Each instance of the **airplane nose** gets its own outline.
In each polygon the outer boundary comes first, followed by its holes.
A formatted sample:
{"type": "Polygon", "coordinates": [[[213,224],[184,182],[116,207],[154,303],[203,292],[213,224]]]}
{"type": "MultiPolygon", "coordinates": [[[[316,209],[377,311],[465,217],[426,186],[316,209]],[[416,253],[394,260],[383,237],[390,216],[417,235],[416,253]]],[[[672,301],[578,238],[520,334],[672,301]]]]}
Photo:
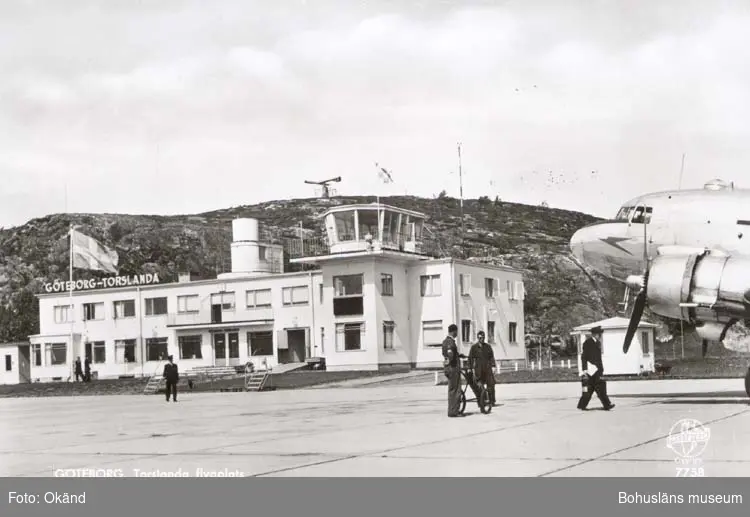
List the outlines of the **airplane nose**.
{"type": "Polygon", "coordinates": [[[572,235],[570,242],[570,247],[572,255],[578,260],[582,262],[583,256],[584,230],[578,230],[572,235]]]}

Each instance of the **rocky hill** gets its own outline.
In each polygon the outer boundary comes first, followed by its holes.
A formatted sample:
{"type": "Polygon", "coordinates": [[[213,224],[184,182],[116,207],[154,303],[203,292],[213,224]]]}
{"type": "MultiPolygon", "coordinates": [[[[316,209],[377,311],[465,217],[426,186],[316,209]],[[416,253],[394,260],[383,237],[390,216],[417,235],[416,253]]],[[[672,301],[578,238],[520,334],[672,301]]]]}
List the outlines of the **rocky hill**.
{"type": "MultiPolygon", "coordinates": [[[[120,256],[120,274],[157,272],[162,280],[176,280],[178,271],[192,271],[209,278],[229,269],[232,218],[240,216],[259,218],[266,239],[279,243],[298,235],[300,221],[308,232],[322,234],[322,225],[316,216],[331,205],[373,202],[375,197],[337,197],[330,199],[304,199],[275,201],[192,215],[166,216],[98,214],[58,214],[32,220],[22,226],[0,230],[0,342],[23,340],[39,331],[36,293],[42,292],[42,285],[47,281],[67,278],[68,258],[66,234],[70,223],[80,225],[81,231],[116,249],[120,256]]],[[[575,230],[598,219],[586,214],[483,198],[464,201],[465,243],[461,245],[460,201],[444,195],[435,198],[401,197],[381,198],[382,202],[423,212],[428,215],[427,234],[438,238],[446,255],[514,266],[524,272],[527,294],[525,299],[527,332],[565,335],[569,329],[579,324],[614,315],[623,293],[622,287],[580,267],[569,253],[568,242],[575,230]]],[[[96,273],[76,270],[76,278],[96,277],[96,273]]]]}

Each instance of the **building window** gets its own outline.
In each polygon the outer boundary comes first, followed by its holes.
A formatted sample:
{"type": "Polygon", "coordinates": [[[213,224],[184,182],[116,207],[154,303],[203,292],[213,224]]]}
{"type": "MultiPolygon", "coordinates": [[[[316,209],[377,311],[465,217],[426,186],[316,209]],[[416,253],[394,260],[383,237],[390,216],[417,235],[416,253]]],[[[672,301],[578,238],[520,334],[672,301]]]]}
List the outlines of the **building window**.
{"type": "Polygon", "coordinates": [[[274,356],[273,347],[273,331],[255,331],[247,333],[248,347],[248,352],[249,356],[274,356]]]}
{"type": "Polygon", "coordinates": [[[41,344],[33,344],[31,347],[32,351],[34,366],[42,367],[42,349],[41,344]]]}
{"type": "Polygon", "coordinates": [[[156,298],[149,298],[145,299],[145,312],[146,316],[165,315],[168,311],[168,305],[166,297],[158,297],[156,298]]]}
{"type": "Polygon", "coordinates": [[[355,240],[355,218],[353,210],[348,212],[339,212],[334,214],[334,218],[336,229],[337,240],[340,242],[351,241],[355,240]]]}
{"type": "Polygon", "coordinates": [[[116,363],[122,364],[125,363],[136,363],[136,339],[127,339],[125,340],[115,340],[115,353],[116,363]]]}
{"type": "Polygon", "coordinates": [[[363,322],[357,323],[341,323],[336,325],[336,348],[337,352],[363,350],[363,336],[365,327],[363,322]]]}
{"type": "Polygon", "coordinates": [[[507,287],[509,300],[514,301],[518,301],[523,299],[523,290],[524,292],[523,282],[513,281],[507,281],[507,287]]]}
{"type": "Polygon", "coordinates": [[[222,292],[220,293],[215,293],[211,295],[211,307],[220,306],[222,311],[235,311],[235,292],[222,292]]]}
{"type": "Polygon", "coordinates": [[[515,322],[510,322],[508,328],[508,338],[510,343],[515,344],[517,341],[517,337],[516,333],[517,327],[517,323],[515,322]]]}
{"type": "Polygon", "coordinates": [[[234,359],[239,358],[239,332],[232,332],[228,334],[228,344],[229,358],[234,359]]]}
{"type": "Polygon", "coordinates": [[[472,332],[472,324],[471,320],[461,320],[461,338],[462,342],[466,343],[470,343],[473,337],[472,332]]]}
{"type": "Polygon", "coordinates": [[[441,278],[439,274],[435,275],[424,275],[420,276],[420,291],[422,297],[435,296],[441,296],[441,278]]]}
{"type": "Polygon", "coordinates": [[[282,298],[284,306],[293,306],[306,305],[309,301],[309,293],[308,286],[304,285],[297,286],[285,287],[282,290],[282,298]]]}
{"type": "Polygon", "coordinates": [[[104,305],[103,301],[98,303],[89,303],[83,304],[83,320],[85,321],[100,320],[104,319],[104,305]]]}
{"type": "Polygon", "coordinates": [[[644,356],[648,356],[650,353],[650,333],[647,331],[641,331],[641,337],[640,341],[641,341],[642,352],[644,356]]]}
{"type": "Polygon", "coordinates": [[[422,338],[424,347],[441,347],[444,337],[443,321],[441,320],[422,321],[422,338]]]}
{"type": "Polygon", "coordinates": [[[383,334],[384,350],[394,350],[394,335],[395,323],[392,321],[383,321],[383,334]]]}
{"type": "Polygon", "coordinates": [[[360,315],[364,314],[363,307],[363,274],[339,276],[333,278],[334,291],[333,310],[335,316],[343,316],[360,315]]]}
{"type": "Polygon", "coordinates": [[[99,341],[95,342],[89,342],[85,343],[85,356],[91,359],[93,363],[100,364],[106,362],[106,349],[104,341],[99,341]]]}
{"type": "Polygon", "coordinates": [[[393,296],[393,278],[392,274],[381,274],[381,296],[393,296]]]}
{"type": "Polygon", "coordinates": [[[6,355],[5,358],[5,370],[9,372],[10,371],[12,371],[12,356],[10,355],[6,355]]]}
{"type": "Polygon", "coordinates": [[[54,319],[56,324],[71,322],[72,309],[73,308],[69,305],[54,306],[54,319]]]}
{"type": "Polygon", "coordinates": [[[124,300],[122,301],[114,301],[114,315],[115,319],[130,318],[135,317],[135,300],[124,300]]]}
{"type": "Polygon", "coordinates": [[[178,313],[182,313],[199,312],[199,295],[185,295],[183,296],[177,296],[177,306],[178,313]]]}
{"type": "Polygon", "coordinates": [[[202,336],[198,334],[196,335],[190,335],[178,336],[178,345],[181,359],[202,359],[202,336]]]}
{"type": "Polygon", "coordinates": [[[61,365],[66,364],[67,358],[67,343],[48,343],[45,348],[46,354],[46,364],[52,366],[61,365]]]}
{"type": "Polygon", "coordinates": [[[167,337],[162,337],[158,338],[146,338],[146,349],[147,361],[159,361],[166,360],[168,354],[167,337]]]}
{"type": "Polygon", "coordinates": [[[459,278],[460,286],[460,296],[470,296],[471,280],[471,274],[460,274],[459,278]]]}
{"type": "Polygon", "coordinates": [[[255,309],[260,308],[270,308],[272,305],[272,293],[271,289],[261,289],[257,290],[248,290],[246,293],[246,307],[255,309]]]}
{"type": "Polygon", "coordinates": [[[490,345],[495,343],[495,321],[488,321],[487,324],[487,341],[490,345]]]}
{"type": "Polygon", "coordinates": [[[259,261],[266,261],[267,259],[267,255],[266,250],[267,250],[266,246],[258,246],[258,249],[259,261]]]}
{"type": "Polygon", "coordinates": [[[488,298],[494,298],[498,295],[499,289],[499,280],[494,278],[485,278],[485,296],[488,298]]]}

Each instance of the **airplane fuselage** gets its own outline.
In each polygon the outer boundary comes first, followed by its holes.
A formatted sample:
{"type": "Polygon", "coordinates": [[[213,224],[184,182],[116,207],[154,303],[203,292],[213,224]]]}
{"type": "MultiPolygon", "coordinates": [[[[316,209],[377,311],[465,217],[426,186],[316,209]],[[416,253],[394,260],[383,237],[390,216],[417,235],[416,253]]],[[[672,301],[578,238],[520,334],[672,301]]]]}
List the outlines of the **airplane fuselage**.
{"type": "Polygon", "coordinates": [[[610,278],[623,282],[630,276],[643,274],[645,268],[644,255],[644,233],[647,244],[647,257],[653,257],[660,246],[679,246],[720,250],[733,254],[750,254],[750,190],[725,188],[718,190],[703,189],[691,190],[669,191],[647,194],[625,202],[614,219],[598,222],[578,230],[573,236],[570,244],[573,255],[582,263],[610,278]]]}

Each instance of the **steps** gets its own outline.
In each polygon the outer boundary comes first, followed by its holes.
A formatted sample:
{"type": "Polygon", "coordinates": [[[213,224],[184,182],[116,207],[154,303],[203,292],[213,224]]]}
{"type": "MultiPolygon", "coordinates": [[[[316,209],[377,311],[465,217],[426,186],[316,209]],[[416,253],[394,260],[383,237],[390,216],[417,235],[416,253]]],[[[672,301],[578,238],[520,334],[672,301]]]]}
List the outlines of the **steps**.
{"type": "Polygon", "coordinates": [[[260,371],[247,374],[245,380],[245,391],[256,391],[260,392],[264,389],[268,379],[269,375],[269,371],[260,371]]]}
{"type": "Polygon", "coordinates": [[[165,383],[165,379],[160,376],[155,374],[150,377],[143,391],[144,394],[155,394],[162,388],[165,383]]]}

